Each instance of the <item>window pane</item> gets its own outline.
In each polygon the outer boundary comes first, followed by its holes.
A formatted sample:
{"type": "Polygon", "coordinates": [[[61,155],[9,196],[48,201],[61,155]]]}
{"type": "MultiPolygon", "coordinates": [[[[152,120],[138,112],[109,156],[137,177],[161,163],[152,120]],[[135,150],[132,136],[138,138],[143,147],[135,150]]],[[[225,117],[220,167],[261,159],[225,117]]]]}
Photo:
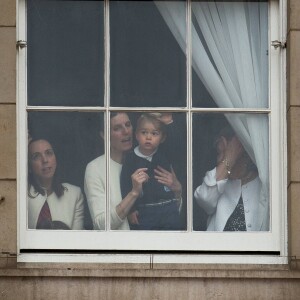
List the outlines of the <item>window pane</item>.
{"type": "Polygon", "coordinates": [[[104,22],[103,11],[103,1],[90,1],[28,0],[27,10],[28,26],[27,34],[28,42],[28,105],[40,105],[45,106],[54,105],[77,106],[103,106],[104,92],[104,74],[103,26],[104,22]]]}
{"type": "Polygon", "coordinates": [[[186,43],[185,32],[186,21],[185,2],[181,1],[172,1],[167,4],[177,11],[177,18],[182,22],[182,50],[177,42],[160,13],[157,7],[162,2],[144,1],[110,1],[110,10],[111,86],[110,90],[111,98],[111,105],[116,106],[163,107],[186,106],[186,64],[185,47],[186,43]]]}
{"type": "Polygon", "coordinates": [[[111,114],[110,124],[111,128],[110,141],[111,149],[110,176],[111,196],[111,229],[116,230],[186,230],[186,120],[185,114],[157,113],[133,113],[129,114],[122,112],[111,114]],[[124,220],[121,224],[120,219],[124,220]]]}
{"type": "MultiPolygon", "coordinates": [[[[86,185],[84,178],[87,164],[100,154],[104,154],[104,146],[99,134],[101,126],[103,127],[103,114],[97,113],[55,112],[29,112],[28,117],[29,138],[28,163],[28,225],[29,229],[74,229],[78,230],[85,229],[92,229],[92,222],[83,192],[86,185]],[[51,218],[47,217],[38,222],[41,210],[46,199],[50,208],[50,212],[51,218]]],[[[104,181],[103,190],[105,187],[105,179],[104,181]]]]}
{"type": "Polygon", "coordinates": [[[263,1],[192,1],[192,52],[193,82],[193,106],[198,107],[254,108],[268,108],[268,1],[263,1]]]}
{"type": "Polygon", "coordinates": [[[193,149],[194,221],[194,230],[223,231],[269,231],[269,182],[268,119],[268,115],[242,114],[193,114],[193,149]]]}

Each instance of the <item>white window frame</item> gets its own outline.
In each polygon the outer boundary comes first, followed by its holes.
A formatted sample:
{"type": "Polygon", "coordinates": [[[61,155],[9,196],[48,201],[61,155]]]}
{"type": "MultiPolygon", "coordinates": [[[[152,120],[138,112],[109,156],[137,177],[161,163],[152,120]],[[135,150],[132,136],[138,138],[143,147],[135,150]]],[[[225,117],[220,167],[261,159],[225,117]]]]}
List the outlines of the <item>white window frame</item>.
{"type": "MultiPolygon", "coordinates": [[[[286,41],[286,0],[270,0],[270,16],[280,16],[270,18],[269,33],[269,55],[270,59],[269,76],[270,84],[269,94],[270,104],[270,149],[277,149],[270,152],[271,177],[270,186],[271,222],[272,226],[270,232],[251,232],[243,233],[235,232],[233,237],[232,233],[216,232],[163,232],[85,231],[48,231],[46,235],[44,231],[26,229],[27,209],[26,201],[27,189],[27,110],[74,111],[115,111],[127,109],[90,108],[72,107],[27,107],[26,47],[19,49],[17,57],[17,125],[18,135],[17,139],[18,173],[18,262],[25,262],[71,261],[78,262],[135,262],[148,263],[149,259],[158,263],[234,263],[273,264],[287,264],[287,180],[286,137],[286,82],[285,78],[286,62],[286,51],[282,49],[276,49],[270,46],[272,40],[286,41]],[[178,254],[128,254],[108,255],[102,254],[89,256],[80,254],[63,255],[50,253],[38,254],[23,253],[21,249],[32,250],[101,250],[108,251],[112,250],[129,251],[178,251],[178,254]],[[203,255],[201,252],[219,251],[224,254],[203,255]],[[240,255],[245,251],[254,251],[254,255],[240,255]],[[180,254],[181,251],[196,251],[192,254],[180,254]],[[143,237],[143,242],[137,246],[135,242],[143,237]],[[236,255],[225,255],[226,251],[236,253],[236,255]],[[216,240],[223,248],[216,247],[216,240]],[[276,254],[267,254],[271,252],[276,254]]],[[[26,40],[26,0],[17,0],[17,40],[26,40]]],[[[106,80],[105,100],[109,102],[109,80],[106,80]]],[[[192,183],[189,184],[187,199],[192,199],[192,183]]],[[[109,45],[106,44],[106,67],[109,62],[109,45]]],[[[188,107],[181,110],[191,114],[195,110],[188,107]]],[[[109,78],[109,69],[105,67],[106,78],[109,78]]],[[[180,111],[173,108],[165,108],[166,111],[180,111]]],[[[214,111],[211,109],[197,109],[197,111],[214,111]]],[[[192,170],[188,166],[188,173],[191,179],[192,170]]],[[[109,123],[107,123],[106,133],[108,137],[109,129],[109,123]]],[[[109,154],[109,141],[105,147],[109,154]]],[[[264,109],[252,112],[264,112],[269,111],[264,109]]],[[[188,82],[191,71],[188,67],[188,82]]],[[[188,230],[191,230],[191,220],[188,225],[188,230]]],[[[188,143],[191,139],[191,134],[188,134],[188,143]]],[[[187,208],[191,211],[191,201],[187,208]]],[[[189,87],[186,96],[190,97],[189,87]]],[[[191,116],[188,125],[191,129],[191,116]]],[[[227,112],[226,108],[217,110],[227,112]]],[[[192,59],[188,53],[187,60],[192,59]]],[[[109,221],[109,213],[106,220],[109,221]]]]}

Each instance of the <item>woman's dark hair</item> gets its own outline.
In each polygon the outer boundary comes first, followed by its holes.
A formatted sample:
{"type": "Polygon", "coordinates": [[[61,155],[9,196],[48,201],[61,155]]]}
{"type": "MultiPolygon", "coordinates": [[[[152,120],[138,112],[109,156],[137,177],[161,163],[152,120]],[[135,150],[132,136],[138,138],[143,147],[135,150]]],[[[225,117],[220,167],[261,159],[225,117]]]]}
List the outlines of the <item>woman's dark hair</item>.
{"type": "MultiPolygon", "coordinates": [[[[121,113],[123,112],[111,112],[110,115],[110,119],[111,119],[116,116],[120,113],[121,113]]],[[[126,112],[123,113],[127,114],[126,112]]]]}
{"type": "MultiPolygon", "coordinates": [[[[98,120],[97,119],[97,124],[98,132],[100,132],[104,133],[104,122],[103,117],[100,121],[98,120]]],[[[121,113],[122,113],[124,112],[111,112],[110,115],[110,120],[114,117],[121,113]]],[[[125,111],[124,113],[127,114],[125,111]]]]}
{"type": "MultiPolygon", "coordinates": [[[[31,170],[30,163],[31,158],[28,150],[28,196],[32,198],[34,198],[38,195],[31,195],[30,191],[30,187],[33,186],[34,189],[37,194],[45,195],[46,193],[44,189],[40,186],[31,170]]],[[[59,164],[57,164],[56,170],[54,174],[52,184],[52,188],[55,193],[57,197],[61,197],[66,189],[62,184],[61,178],[59,176],[59,172],[58,168],[59,164]]],[[[53,147],[53,143],[51,143],[48,139],[41,137],[37,137],[31,139],[28,144],[28,149],[31,144],[38,141],[42,140],[46,141],[50,144],[57,159],[56,151],[53,147]]]]}
{"type": "Polygon", "coordinates": [[[233,130],[231,126],[228,125],[228,126],[223,127],[219,132],[217,137],[219,138],[223,136],[224,137],[228,140],[232,139],[236,134],[234,130],[233,130]]]}

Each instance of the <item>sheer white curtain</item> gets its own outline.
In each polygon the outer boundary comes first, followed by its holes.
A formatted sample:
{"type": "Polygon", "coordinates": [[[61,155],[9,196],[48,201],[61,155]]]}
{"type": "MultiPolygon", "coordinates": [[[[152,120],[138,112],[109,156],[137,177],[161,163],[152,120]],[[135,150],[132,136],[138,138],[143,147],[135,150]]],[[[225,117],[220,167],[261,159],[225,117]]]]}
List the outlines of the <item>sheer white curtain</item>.
{"type": "MultiPolygon", "coordinates": [[[[268,108],[268,2],[201,2],[192,2],[192,23],[191,27],[192,43],[192,64],[193,68],[218,106],[224,108],[268,108]]],[[[268,199],[268,183],[269,179],[268,156],[269,152],[268,147],[269,143],[268,136],[268,115],[246,114],[227,114],[226,116],[242,142],[246,150],[258,167],[259,175],[263,185],[262,194],[262,199],[268,199]]],[[[184,52],[186,52],[186,3],[178,1],[157,1],[156,4],[163,18],[184,52]]],[[[268,205],[267,200],[263,205],[268,205]]]]}

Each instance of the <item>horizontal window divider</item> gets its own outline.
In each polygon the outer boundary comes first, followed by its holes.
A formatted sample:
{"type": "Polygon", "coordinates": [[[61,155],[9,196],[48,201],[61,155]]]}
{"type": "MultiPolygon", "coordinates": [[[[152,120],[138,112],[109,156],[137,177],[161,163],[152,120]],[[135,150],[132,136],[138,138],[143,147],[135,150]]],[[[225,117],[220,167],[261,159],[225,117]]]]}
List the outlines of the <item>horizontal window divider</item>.
{"type": "Polygon", "coordinates": [[[243,112],[252,113],[263,113],[261,114],[270,113],[272,109],[266,108],[198,108],[192,107],[194,108],[180,107],[148,107],[150,108],[144,107],[109,107],[108,109],[109,111],[113,111],[136,112],[150,112],[154,111],[161,112],[172,112],[176,113],[185,112],[203,112],[224,113],[245,113],[243,112]]]}
{"type": "Polygon", "coordinates": [[[221,113],[253,113],[257,114],[262,113],[260,114],[270,113],[271,109],[246,108],[186,108],[180,108],[158,107],[153,107],[149,108],[141,107],[109,107],[111,108],[103,107],[85,107],[79,106],[73,107],[61,106],[27,106],[26,110],[29,111],[72,111],[97,112],[116,111],[121,112],[119,111],[128,112],[150,112],[154,111],[163,112],[171,112],[176,113],[185,112],[192,111],[190,112],[221,113]]]}
{"type": "Polygon", "coordinates": [[[27,106],[26,110],[29,111],[70,111],[79,112],[77,111],[92,112],[104,112],[108,109],[104,107],[92,107],[76,106],[72,107],[64,106],[27,106]]]}
{"type": "Polygon", "coordinates": [[[162,112],[160,111],[167,112],[187,112],[190,110],[186,107],[109,107],[109,110],[112,111],[120,111],[129,112],[133,111],[142,112],[147,112],[157,111],[162,112]]]}
{"type": "Polygon", "coordinates": [[[252,113],[256,114],[261,113],[261,114],[270,113],[271,111],[270,109],[266,109],[250,108],[191,108],[190,111],[193,112],[203,112],[222,113],[252,113]]]}

